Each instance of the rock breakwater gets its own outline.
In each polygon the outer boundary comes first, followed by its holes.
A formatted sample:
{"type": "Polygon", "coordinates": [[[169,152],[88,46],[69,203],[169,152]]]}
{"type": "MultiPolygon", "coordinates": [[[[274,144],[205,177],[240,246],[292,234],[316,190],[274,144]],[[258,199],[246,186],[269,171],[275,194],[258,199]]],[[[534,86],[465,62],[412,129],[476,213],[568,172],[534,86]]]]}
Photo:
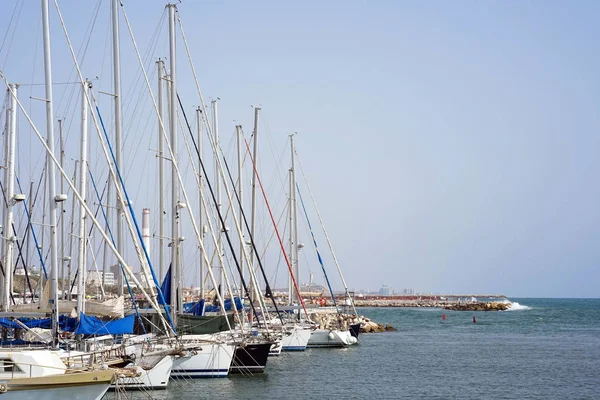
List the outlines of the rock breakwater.
{"type": "Polygon", "coordinates": [[[336,329],[347,330],[351,324],[361,323],[360,333],[374,333],[392,331],[398,330],[391,325],[378,323],[361,315],[357,317],[353,315],[345,314],[338,315],[334,312],[321,311],[310,314],[310,317],[313,322],[317,323],[320,329],[336,329]]]}

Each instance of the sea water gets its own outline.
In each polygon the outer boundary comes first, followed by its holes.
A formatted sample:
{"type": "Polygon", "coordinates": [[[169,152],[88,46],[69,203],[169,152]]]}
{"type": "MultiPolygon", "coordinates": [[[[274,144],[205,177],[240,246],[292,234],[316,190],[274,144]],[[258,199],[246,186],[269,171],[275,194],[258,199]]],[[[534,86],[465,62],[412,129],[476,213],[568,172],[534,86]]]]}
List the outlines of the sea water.
{"type": "Polygon", "coordinates": [[[399,331],[361,335],[360,344],[346,349],[312,349],[297,353],[284,353],[279,357],[270,358],[265,374],[214,379],[171,382],[168,390],[126,396],[133,398],[178,399],[480,399],[600,399],[600,299],[512,299],[514,304],[508,312],[464,312],[427,308],[360,308],[359,313],[379,322],[393,325],[399,331]]]}

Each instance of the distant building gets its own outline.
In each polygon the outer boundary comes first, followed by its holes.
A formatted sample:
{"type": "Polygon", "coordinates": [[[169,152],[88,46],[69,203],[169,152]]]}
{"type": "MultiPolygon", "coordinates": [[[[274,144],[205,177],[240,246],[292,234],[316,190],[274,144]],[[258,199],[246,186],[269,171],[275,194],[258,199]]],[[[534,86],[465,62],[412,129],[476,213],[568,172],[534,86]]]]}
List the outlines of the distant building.
{"type": "MultiPolygon", "coordinates": [[[[149,286],[148,281],[147,283],[146,277],[143,272],[138,272],[134,273],[137,279],[144,288],[148,288],[149,286]]],[[[151,279],[152,279],[151,275],[149,274],[148,278],[151,279]]],[[[130,285],[136,285],[132,282],[130,282],[130,285]]]]}
{"type": "Polygon", "coordinates": [[[403,289],[403,294],[406,295],[414,295],[415,292],[414,289],[410,288],[407,288],[403,289]]]}
{"type": "Polygon", "coordinates": [[[380,295],[385,296],[389,296],[392,292],[391,288],[389,286],[385,285],[384,285],[380,288],[379,293],[380,295]]]}
{"type": "MultiPolygon", "coordinates": [[[[103,272],[94,270],[92,271],[88,271],[86,283],[94,285],[100,287],[103,281],[103,272]]],[[[106,272],[105,285],[110,286],[115,285],[114,273],[112,272],[106,272]]]]}

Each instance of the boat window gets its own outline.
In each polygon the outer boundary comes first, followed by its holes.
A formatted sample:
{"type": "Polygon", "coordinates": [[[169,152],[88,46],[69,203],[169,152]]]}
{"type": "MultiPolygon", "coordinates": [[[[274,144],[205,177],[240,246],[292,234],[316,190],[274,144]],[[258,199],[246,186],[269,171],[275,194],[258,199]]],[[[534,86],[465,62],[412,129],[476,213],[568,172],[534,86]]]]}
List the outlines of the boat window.
{"type": "Polygon", "coordinates": [[[0,358],[0,372],[22,372],[18,365],[17,365],[9,358],[0,358]]]}

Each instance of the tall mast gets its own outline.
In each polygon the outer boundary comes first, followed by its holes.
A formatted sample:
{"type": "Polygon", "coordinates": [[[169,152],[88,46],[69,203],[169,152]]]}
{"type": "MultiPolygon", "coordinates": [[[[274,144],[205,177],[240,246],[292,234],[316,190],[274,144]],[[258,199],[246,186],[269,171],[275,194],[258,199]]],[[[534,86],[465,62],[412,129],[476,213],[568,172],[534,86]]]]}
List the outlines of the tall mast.
{"type": "Polygon", "coordinates": [[[214,136],[215,146],[214,151],[215,173],[216,195],[218,212],[216,218],[216,224],[218,228],[217,237],[217,251],[219,263],[219,284],[223,289],[224,273],[224,267],[222,257],[223,253],[222,236],[225,226],[222,226],[218,216],[222,210],[221,187],[221,181],[219,173],[219,169],[218,156],[219,158],[218,150],[220,147],[218,127],[218,109],[216,100],[212,100],[211,104],[212,106],[213,117],[212,119],[214,136]]]}
{"type": "Polygon", "coordinates": [[[7,163],[4,176],[6,194],[7,206],[4,217],[3,232],[6,239],[5,252],[3,261],[5,274],[4,279],[4,295],[2,300],[5,312],[10,309],[10,295],[12,291],[13,259],[13,246],[15,239],[12,229],[13,221],[13,208],[15,200],[14,195],[15,163],[16,131],[17,109],[17,85],[10,84],[9,92],[12,91],[10,95],[10,107],[8,111],[9,117],[7,121],[8,125],[8,134],[5,140],[6,158],[7,163]]]}
{"type": "Polygon", "coordinates": [[[176,122],[177,104],[176,106],[177,92],[176,80],[175,15],[176,5],[168,3],[169,21],[170,76],[170,116],[170,144],[173,152],[173,156],[171,174],[172,187],[171,198],[171,211],[172,217],[171,236],[172,240],[171,245],[171,301],[172,311],[174,319],[177,311],[179,311],[179,299],[181,296],[179,292],[181,278],[179,275],[178,250],[179,242],[179,222],[178,213],[179,197],[178,178],[175,164],[177,161],[177,127],[176,122]]]}
{"type": "MultiPolygon", "coordinates": [[[[294,241],[293,218],[294,218],[292,202],[292,192],[293,188],[292,183],[292,174],[291,169],[288,171],[289,193],[289,207],[288,211],[289,223],[289,257],[290,265],[293,272],[294,264],[294,250],[293,252],[294,241]]],[[[288,305],[293,305],[293,281],[291,273],[288,279],[288,305]]]]}
{"type": "Polygon", "coordinates": [[[293,244],[292,248],[293,254],[293,268],[295,277],[298,284],[298,291],[296,294],[297,303],[300,304],[300,295],[299,291],[301,288],[301,282],[299,276],[299,257],[298,234],[297,213],[296,192],[295,188],[296,186],[295,171],[294,148],[294,134],[290,135],[291,153],[291,163],[290,176],[291,180],[290,197],[292,211],[293,215],[293,226],[290,226],[290,229],[293,229],[293,244]]]}
{"type": "MultiPolygon", "coordinates": [[[[64,301],[66,299],[65,276],[65,264],[66,260],[65,255],[65,234],[64,223],[65,217],[64,206],[64,202],[60,202],[60,263],[61,269],[60,273],[61,293],[61,297],[64,301]]],[[[64,169],[65,159],[63,129],[63,119],[58,119],[59,135],[60,157],[59,159],[61,168],[64,169]]],[[[61,175],[60,180],[60,192],[64,194],[64,179],[61,175]]]]}
{"type": "MultiPolygon", "coordinates": [[[[236,125],[237,151],[238,175],[238,189],[239,209],[240,219],[242,218],[243,208],[242,185],[243,180],[242,149],[242,129],[241,125],[236,125]]],[[[245,277],[244,268],[245,268],[243,255],[245,248],[245,242],[242,230],[242,236],[240,236],[240,267],[242,272],[242,276],[245,277]]],[[[240,285],[240,298],[244,299],[245,294],[244,293],[243,285],[240,285]]],[[[250,294],[252,291],[252,280],[250,280],[249,287],[250,294]]],[[[235,187],[232,188],[235,190],[235,187]]]]}
{"type": "MultiPolygon", "coordinates": [[[[79,230],[78,239],[79,243],[78,250],[78,268],[77,303],[78,319],[80,314],[85,312],[85,301],[86,261],[86,212],[83,204],[80,204],[79,211],[79,230]]],[[[86,200],[87,172],[87,162],[88,112],[87,91],[90,86],[90,82],[86,79],[82,86],[81,130],[79,191],[82,198],[86,200]]]]}
{"type": "MultiPolygon", "coordinates": [[[[122,147],[121,130],[122,126],[121,113],[121,95],[120,62],[119,33],[119,27],[118,22],[119,16],[118,12],[119,0],[113,0],[111,9],[112,23],[113,57],[113,81],[114,87],[113,91],[114,98],[115,134],[115,155],[117,167],[121,169],[123,165],[122,160],[122,147]]],[[[120,254],[124,254],[122,216],[121,202],[117,199],[116,204],[117,216],[116,223],[117,249],[120,254]]],[[[122,272],[118,274],[119,290],[119,294],[123,296],[123,285],[124,281],[122,272]]],[[[118,197],[118,190],[116,194],[118,197]]]]}
{"type": "MultiPolygon", "coordinates": [[[[203,174],[203,170],[199,160],[198,159],[199,169],[198,167],[199,175],[199,210],[198,223],[200,227],[200,233],[202,236],[202,240],[204,240],[204,235],[205,231],[203,222],[204,216],[203,207],[204,195],[203,182],[204,178],[203,174]]],[[[202,108],[198,107],[196,111],[197,119],[197,140],[198,144],[199,158],[203,156],[202,149],[202,108]]],[[[204,255],[200,254],[200,268],[199,272],[200,278],[200,298],[204,299],[205,292],[204,277],[205,262],[204,255]]],[[[202,254],[202,249],[200,246],[199,250],[202,254]]]]}
{"type": "MultiPolygon", "coordinates": [[[[251,190],[251,222],[250,235],[253,241],[255,237],[256,213],[256,184],[257,174],[253,173],[252,175],[251,190]]],[[[253,141],[253,158],[255,167],[258,172],[257,146],[259,117],[260,107],[256,107],[255,110],[254,120],[253,141]]],[[[254,269],[254,249],[252,248],[250,252],[250,262],[248,268],[250,269],[254,269]]],[[[252,301],[254,291],[250,289],[249,297],[250,295],[250,301],[252,301]]]]}
{"type": "Polygon", "coordinates": [[[164,197],[163,193],[164,187],[164,165],[163,161],[164,151],[164,141],[163,136],[165,120],[164,121],[163,106],[163,80],[164,62],[161,58],[157,61],[158,75],[158,110],[160,121],[159,120],[158,145],[158,159],[159,181],[158,195],[159,197],[159,265],[159,276],[160,280],[164,279],[165,272],[164,263],[164,209],[164,197]]]}
{"type": "MultiPolygon", "coordinates": [[[[57,208],[58,202],[64,200],[64,196],[56,197],[56,187],[55,166],[51,157],[47,157],[48,193],[48,207],[50,231],[50,259],[51,273],[50,302],[52,306],[52,347],[56,348],[58,344],[58,260],[56,223],[57,221],[57,208]]],[[[51,53],[50,44],[50,32],[48,8],[48,0],[42,0],[43,45],[44,49],[45,85],[46,107],[46,116],[47,142],[48,150],[53,156],[54,152],[53,112],[52,93],[51,53]]]]}

